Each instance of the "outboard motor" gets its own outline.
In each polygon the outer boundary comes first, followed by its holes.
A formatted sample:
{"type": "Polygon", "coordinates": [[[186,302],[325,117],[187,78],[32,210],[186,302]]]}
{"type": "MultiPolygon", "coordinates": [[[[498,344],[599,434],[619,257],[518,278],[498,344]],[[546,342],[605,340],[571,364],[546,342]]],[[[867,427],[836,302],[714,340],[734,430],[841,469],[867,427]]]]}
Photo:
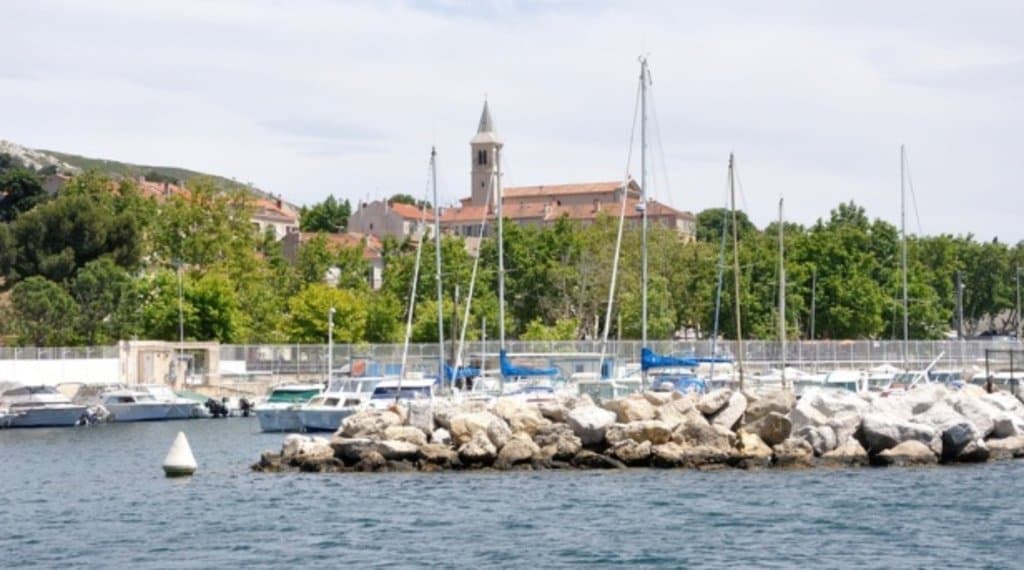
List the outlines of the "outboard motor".
{"type": "Polygon", "coordinates": [[[239,399],[239,408],[243,417],[249,417],[252,409],[254,405],[244,397],[239,399]]]}
{"type": "Polygon", "coordinates": [[[204,405],[210,413],[213,418],[220,418],[227,417],[228,413],[227,407],[213,398],[209,398],[204,404],[204,405]]]}

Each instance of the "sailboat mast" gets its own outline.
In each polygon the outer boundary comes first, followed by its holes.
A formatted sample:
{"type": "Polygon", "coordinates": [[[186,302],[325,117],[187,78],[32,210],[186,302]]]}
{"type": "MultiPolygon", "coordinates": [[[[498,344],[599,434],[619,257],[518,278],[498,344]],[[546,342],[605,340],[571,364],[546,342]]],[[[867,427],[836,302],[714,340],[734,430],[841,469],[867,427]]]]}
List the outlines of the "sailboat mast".
{"type": "Polygon", "coordinates": [[[741,318],[740,283],[738,244],[737,218],[735,198],[735,186],[734,155],[730,152],[729,163],[730,202],[732,214],[732,231],[734,255],[734,296],[737,346],[737,366],[739,377],[739,389],[742,390],[744,386],[743,353],[741,318]]]}
{"type": "Polygon", "coordinates": [[[640,57],[641,67],[640,82],[641,92],[641,228],[642,252],[642,312],[641,310],[642,345],[647,346],[648,322],[648,246],[647,241],[648,227],[647,196],[646,133],[647,123],[646,92],[649,76],[646,57],[640,57]]]}
{"type": "Polygon", "coordinates": [[[783,208],[784,199],[780,197],[779,204],[779,228],[778,232],[779,246],[779,292],[778,309],[779,315],[778,322],[781,357],[781,382],[783,390],[787,389],[786,372],[786,350],[787,346],[786,323],[786,279],[784,257],[784,241],[783,208]]]}
{"type": "Polygon", "coordinates": [[[439,367],[438,371],[440,382],[444,384],[445,360],[443,296],[441,253],[440,219],[441,213],[438,195],[437,180],[436,148],[432,146],[431,155],[431,172],[434,208],[435,265],[435,277],[437,285],[438,337],[439,347],[438,361],[439,367]]]}
{"type": "Polygon", "coordinates": [[[505,276],[503,230],[503,195],[501,183],[500,151],[495,148],[495,158],[496,172],[494,172],[496,193],[497,238],[498,248],[498,284],[499,306],[499,349],[505,349],[505,276]]]}
{"type": "Polygon", "coordinates": [[[900,178],[901,200],[901,261],[902,283],[903,325],[903,349],[904,363],[905,367],[909,367],[909,329],[907,255],[906,216],[905,191],[905,168],[906,162],[904,145],[900,145],[900,178]]]}

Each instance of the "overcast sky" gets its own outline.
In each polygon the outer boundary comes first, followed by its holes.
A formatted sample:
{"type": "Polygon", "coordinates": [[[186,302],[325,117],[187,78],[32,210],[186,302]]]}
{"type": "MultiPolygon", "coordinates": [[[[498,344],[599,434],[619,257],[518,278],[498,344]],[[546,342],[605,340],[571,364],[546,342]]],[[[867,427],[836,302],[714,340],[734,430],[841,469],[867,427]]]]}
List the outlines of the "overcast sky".
{"type": "MultiPolygon", "coordinates": [[[[469,193],[469,146],[486,95],[505,145],[505,185],[548,184],[620,179],[625,173],[640,54],[648,54],[653,78],[652,196],[692,212],[724,204],[728,152],[735,151],[743,190],[741,204],[760,226],[774,218],[779,195],[786,197],[787,218],[808,225],[842,201],[855,200],[873,217],[899,220],[899,144],[906,143],[918,210],[907,215],[909,232],[965,233],[1012,242],[1024,239],[1024,116],[1024,2],[455,2],[451,1],[359,2],[242,0],[172,2],[12,0],[0,12],[0,137],[28,146],[138,163],[180,166],[246,180],[299,204],[319,201],[331,193],[354,200],[426,191],[430,145],[438,146],[441,201],[448,204],[469,193]]],[[[640,177],[636,156],[629,172],[640,177]]]]}

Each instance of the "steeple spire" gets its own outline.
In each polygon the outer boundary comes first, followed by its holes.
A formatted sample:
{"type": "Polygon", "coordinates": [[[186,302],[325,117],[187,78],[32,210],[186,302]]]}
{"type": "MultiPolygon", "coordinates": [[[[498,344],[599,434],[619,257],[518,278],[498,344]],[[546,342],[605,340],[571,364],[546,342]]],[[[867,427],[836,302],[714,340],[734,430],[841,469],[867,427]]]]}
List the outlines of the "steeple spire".
{"type": "Polygon", "coordinates": [[[490,114],[487,100],[485,100],[482,113],[480,119],[477,133],[490,133],[494,132],[493,122],[490,114]]]}

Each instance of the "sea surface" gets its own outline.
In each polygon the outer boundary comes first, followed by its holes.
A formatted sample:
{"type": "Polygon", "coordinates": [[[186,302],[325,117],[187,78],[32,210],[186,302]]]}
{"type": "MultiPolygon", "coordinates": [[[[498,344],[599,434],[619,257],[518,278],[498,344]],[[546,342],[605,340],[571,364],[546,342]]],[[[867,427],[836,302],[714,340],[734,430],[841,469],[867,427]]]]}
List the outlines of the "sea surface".
{"type": "Polygon", "coordinates": [[[0,430],[0,567],[206,568],[215,567],[493,567],[548,568],[565,566],[863,568],[1024,567],[1024,461],[951,468],[725,472],[674,471],[398,474],[262,474],[249,471],[263,449],[279,448],[283,436],[259,433],[255,419],[230,419],[107,425],[68,429],[0,430]],[[161,463],[178,430],[186,432],[201,468],[191,479],[165,479],[161,463]]]}

